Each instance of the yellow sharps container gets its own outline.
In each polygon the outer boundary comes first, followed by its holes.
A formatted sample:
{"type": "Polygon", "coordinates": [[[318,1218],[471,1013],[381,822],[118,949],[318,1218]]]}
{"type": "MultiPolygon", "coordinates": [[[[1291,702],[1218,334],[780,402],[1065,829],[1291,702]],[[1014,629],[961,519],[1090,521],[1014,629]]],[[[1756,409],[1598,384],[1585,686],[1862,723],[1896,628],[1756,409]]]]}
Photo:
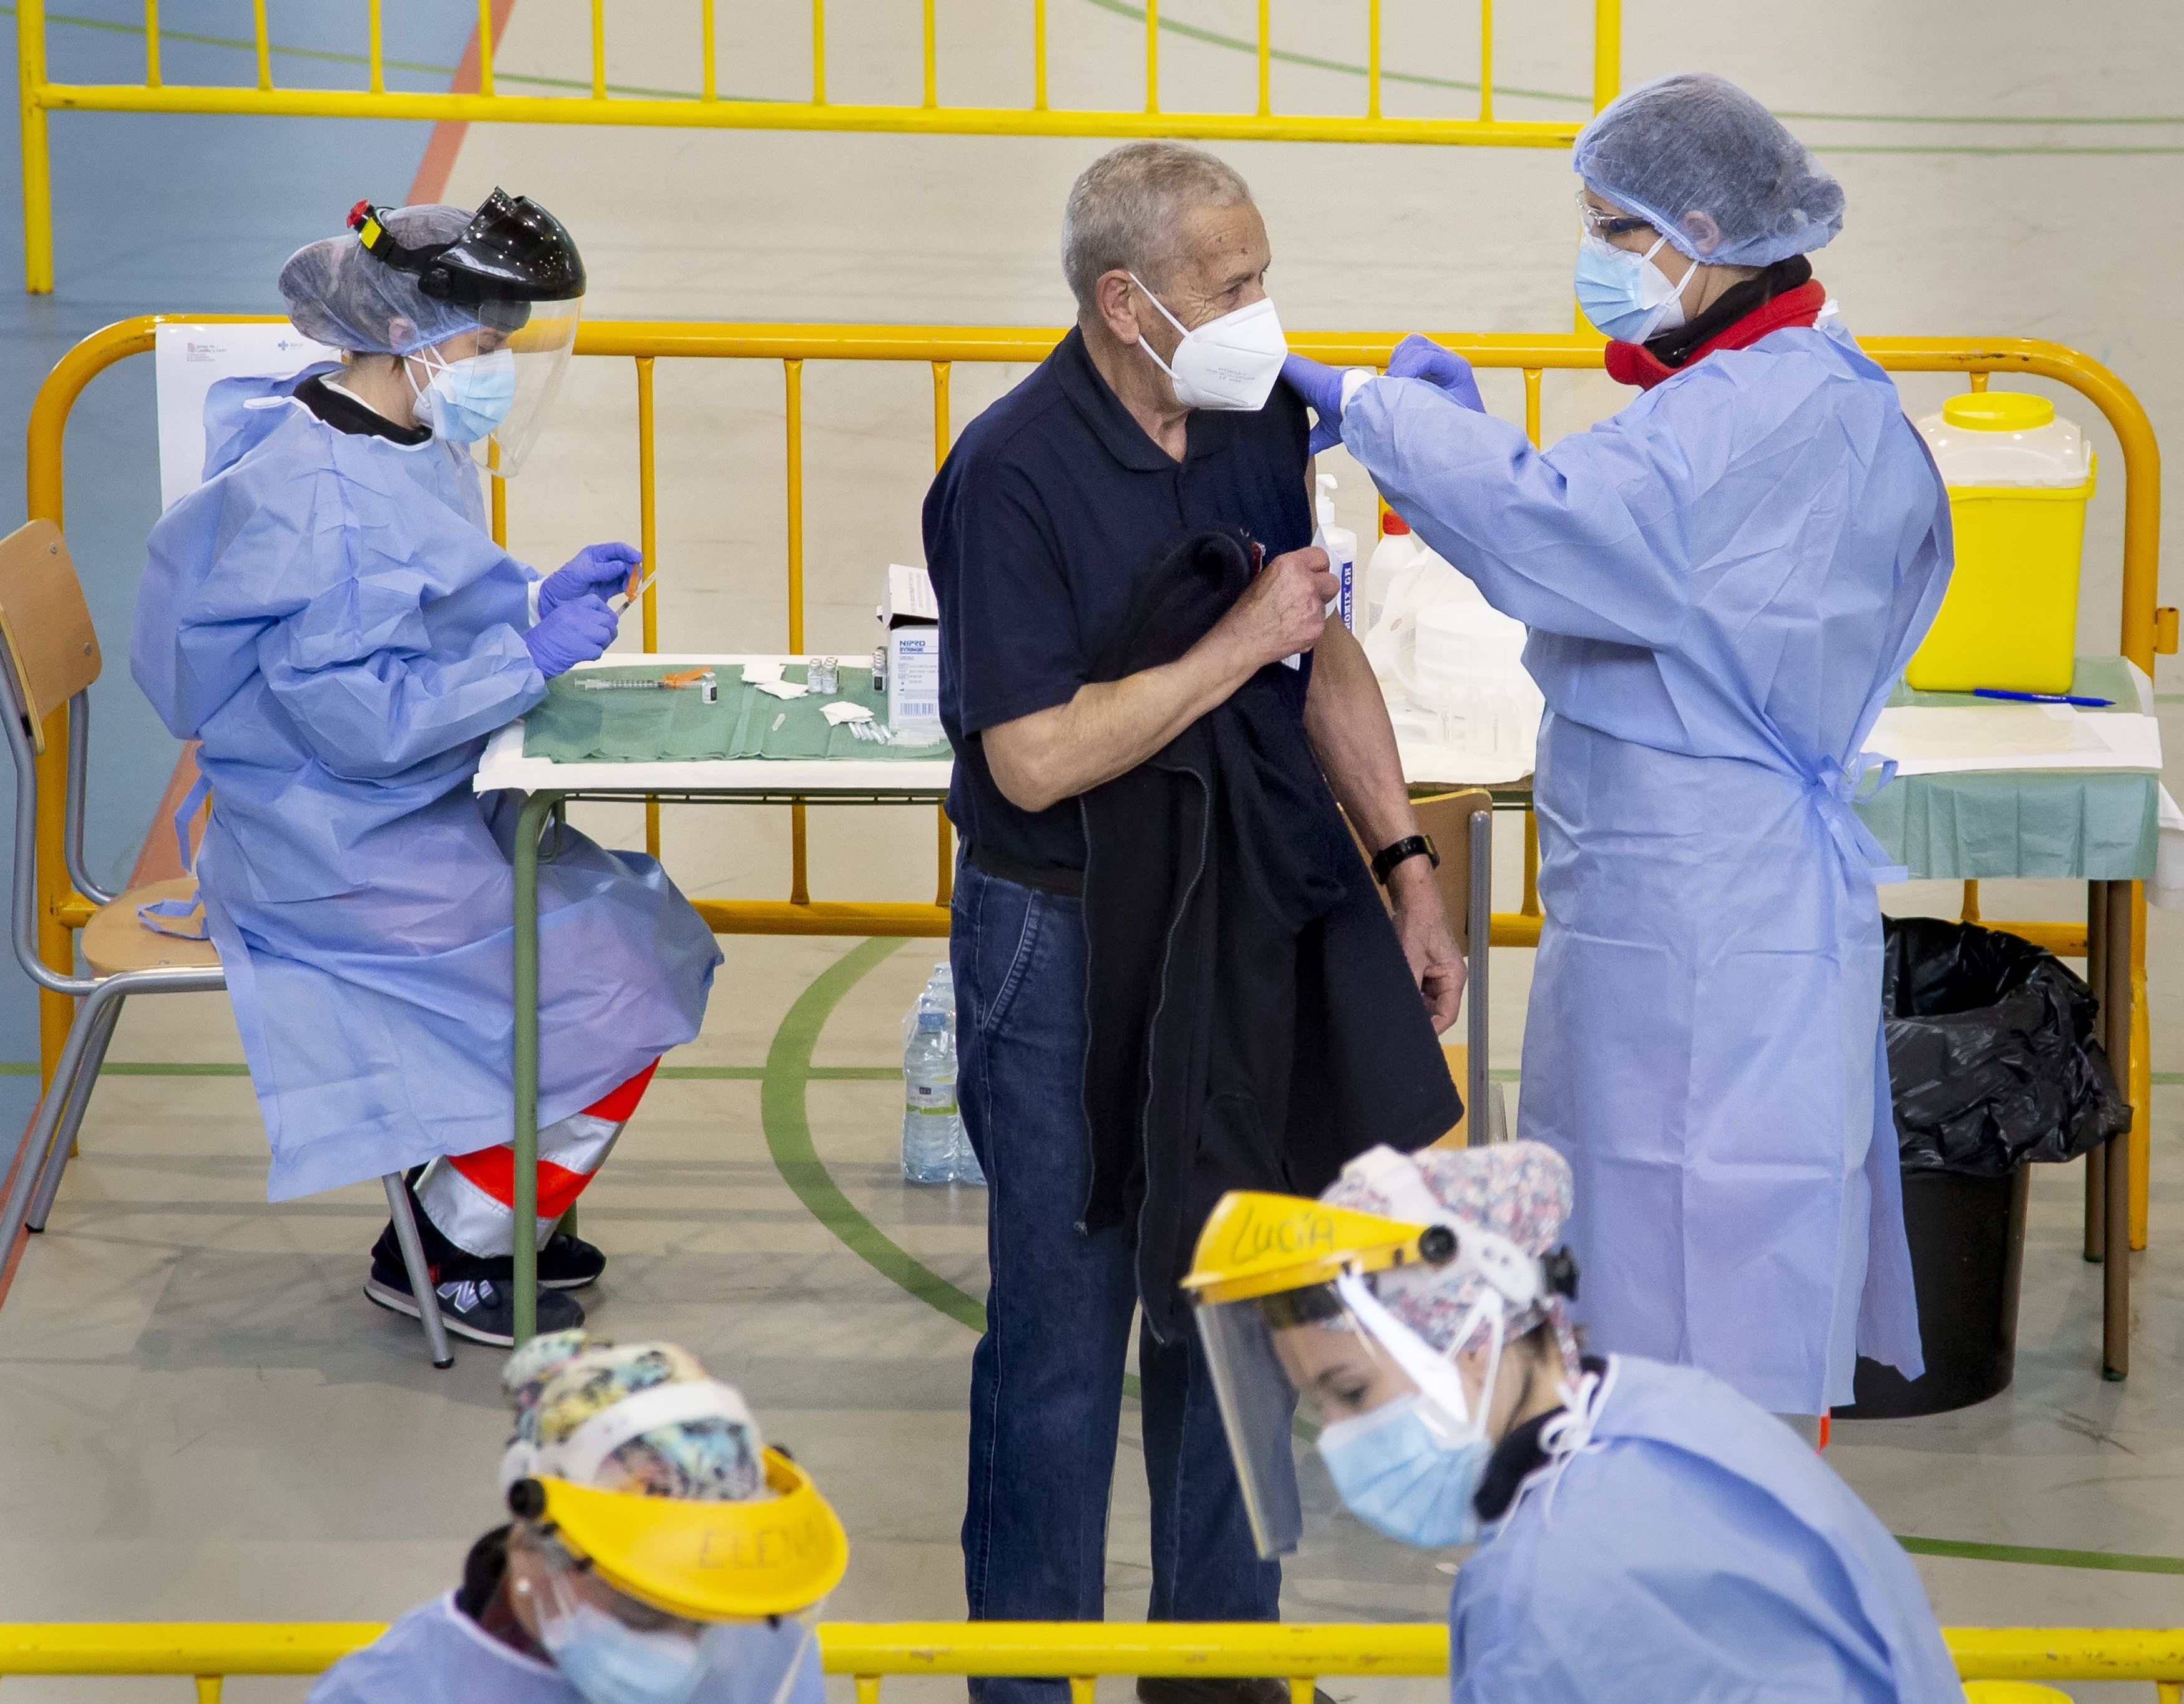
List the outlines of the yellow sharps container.
{"type": "Polygon", "coordinates": [[[1989,391],[1952,396],[1939,413],[1917,421],[1949,490],[1956,561],[1945,599],[1930,631],[1908,666],[1907,682],[1916,690],[1957,692],[1990,688],[2025,692],[2066,693],[2072,682],[2085,510],[2095,485],[2095,459],[2076,425],[2058,417],[2051,401],[2029,393],[1989,391]]]}

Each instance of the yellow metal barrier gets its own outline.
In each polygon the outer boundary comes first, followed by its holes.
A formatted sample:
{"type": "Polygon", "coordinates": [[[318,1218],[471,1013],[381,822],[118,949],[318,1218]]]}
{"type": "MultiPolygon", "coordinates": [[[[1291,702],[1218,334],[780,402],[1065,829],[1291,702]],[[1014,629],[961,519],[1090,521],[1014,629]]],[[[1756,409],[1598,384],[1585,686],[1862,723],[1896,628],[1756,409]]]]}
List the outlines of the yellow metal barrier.
{"type": "MultiPolygon", "coordinates": [[[[368,86],[363,90],[275,86],[265,0],[253,4],[255,86],[190,86],[164,81],[158,0],[145,0],[146,75],[141,85],[56,84],[47,77],[46,0],[16,0],[27,291],[50,292],[54,280],[47,114],[56,109],[710,128],[963,134],[1568,147],[1584,120],[1514,120],[1494,116],[1493,0],[1479,0],[1481,50],[1479,116],[1467,120],[1390,117],[1382,106],[1382,0],[1368,0],[1366,112],[1362,115],[1276,114],[1271,103],[1270,0],[1257,0],[1257,103],[1253,112],[1176,112],[1162,104],[1160,0],[1144,0],[1145,101],[1141,111],[1059,109],[1048,101],[1047,0],[1032,0],[1031,104],[1019,109],[950,105],[941,103],[935,3],[922,0],[922,98],[916,104],[838,103],[827,98],[826,0],[811,0],[811,98],[800,102],[721,96],[716,77],[716,0],[697,0],[701,62],[700,89],[682,98],[612,95],[607,79],[604,6],[591,6],[590,88],[581,96],[509,95],[496,82],[490,0],[478,0],[476,91],[416,93],[386,88],[379,0],[366,0],[368,86]]],[[[1593,110],[1613,98],[1619,77],[1621,0],[1594,0],[1593,110]]]]}
{"type": "MultiPolygon", "coordinates": [[[[649,560],[657,563],[654,370],[661,358],[778,360],[785,376],[787,649],[802,650],[804,580],[802,381],[805,364],[814,359],[926,363],[932,374],[935,465],[950,443],[950,383],[955,363],[1037,363],[1064,334],[1060,328],[597,321],[581,326],[575,353],[633,361],[638,405],[640,540],[649,560]]],[[[2160,488],[2159,445],[2143,407],[2115,375],[2081,351],[2035,339],[1863,338],[1864,349],[1890,371],[1961,372],[1978,388],[1994,373],[2044,378],[2076,389],[2098,407],[2118,437],[2124,468],[2122,652],[2151,674],[2156,649],[2175,649],[2176,612],[2157,607],[2160,488]]],[[[813,901],[808,890],[804,807],[793,806],[791,893],[783,900],[699,900],[697,909],[719,933],[943,936],[947,933],[950,841],[944,816],[937,828],[939,882],[932,904],[813,901]]],[[[271,316],[175,315],[127,319],[90,335],[63,357],[41,387],[31,415],[26,448],[29,515],[64,525],[64,448],[68,416],[77,397],[97,372],[152,347],[160,318],[192,324],[270,320],[271,316]]],[[[40,956],[58,969],[73,969],[72,932],[89,918],[92,906],[68,883],[62,852],[67,707],[50,718],[39,770],[40,956]]],[[[1526,429],[1540,441],[1544,372],[1599,369],[1603,344],[1585,335],[1439,334],[1479,367],[1519,370],[1524,380],[1526,429]]],[[[2127,1094],[2139,1111],[2132,1133],[2132,1245],[2144,1246],[2151,1050],[2145,1044],[2143,891],[2135,885],[2133,943],[2136,1028],[2127,1094]]],[[[1339,365],[1385,365],[1398,333],[1295,332],[1290,341],[1300,352],[1339,365]]],[[[1534,880],[1536,845],[1528,815],[1523,909],[1494,915],[1494,945],[1536,946],[1541,921],[1534,880]]],[[[2076,923],[1990,922],[2069,956],[2086,953],[2086,927],[2076,923]]],[[[65,997],[42,994],[42,1077],[49,1078],[71,1016],[65,997]]],[[[644,595],[643,638],[648,650],[658,645],[657,583],[644,595]]],[[[494,533],[505,538],[506,485],[492,481],[494,533]]],[[[648,846],[660,849],[657,805],[648,807],[648,846]]]]}
{"type": "MultiPolygon", "coordinates": [[[[1074,1704],[1089,1704],[1100,1676],[1285,1677],[1301,1704],[1322,1676],[1434,1677],[1447,1673],[1448,1634],[1440,1624],[1098,1623],[825,1623],[817,1630],[824,1672],[855,1678],[859,1704],[877,1704],[883,1677],[892,1675],[1068,1676],[1074,1704]]],[[[226,1677],[315,1674],[379,1635],[379,1623],[0,1623],[0,1676],[170,1676],[194,1679],[198,1704],[218,1704],[226,1677]]],[[[2184,1629],[1958,1628],[1943,1632],[1962,1679],[2153,1683],[2161,1704],[2184,1699],[2184,1629]]]]}

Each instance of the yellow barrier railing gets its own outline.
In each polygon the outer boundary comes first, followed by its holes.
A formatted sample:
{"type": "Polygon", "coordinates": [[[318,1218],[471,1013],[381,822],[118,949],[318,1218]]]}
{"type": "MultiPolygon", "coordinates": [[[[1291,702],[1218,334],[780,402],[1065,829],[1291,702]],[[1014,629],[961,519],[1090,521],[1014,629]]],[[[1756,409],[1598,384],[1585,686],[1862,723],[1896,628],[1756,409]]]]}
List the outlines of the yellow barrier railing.
{"type": "MultiPolygon", "coordinates": [[[[1063,335],[1058,328],[593,321],[581,326],[576,354],[633,361],[638,405],[640,545],[656,566],[654,368],[660,359],[778,360],[785,378],[787,649],[800,652],[804,638],[804,475],[802,405],[804,365],[816,359],[925,363],[932,374],[935,464],[950,444],[950,379],[956,363],[1037,363],[1063,335]]],[[[2129,388],[2098,361],[2065,346],[2031,339],[1871,338],[1861,346],[1889,370],[1964,373],[1976,389],[1993,373],[2043,378],[2076,389],[2099,409],[2118,437],[2123,465],[2122,653],[2151,674],[2155,652],[2176,650],[2176,611],[2157,607],[2160,493],[2159,445],[2146,412],[2129,388]]],[[[944,816],[939,821],[937,898],[929,903],[814,901],[809,894],[804,806],[793,809],[790,897],[783,900],[699,900],[698,910],[719,933],[945,936],[950,842],[944,816]]],[[[90,335],[64,356],[42,385],[31,410],[25,451],[29,515],[64,526],[64,439],[69,412],[93,376],[130,355],[151,350],[160,319],[193,324],[271,320],[271,316],[176,315],[127,319],[90,335]]],[[[40,956],[58,969],[73,969],[72,932],[89,919],[93,907],[68,883],[62,852],[67,707],[54,710],[39,763],[40,956]]],[[[1602,362],[1601,341],[1579,335],[1440,334],[1479,367],[1519,370],[1524,379],[1525,427],[1540,442],[1545,371],[1597,370],[1602,362]]],[[[2132,1134],[2132,1243],[2143,1247],[2150,1050],[2146,1044],[2143,892],[2135,887],[2133,1040],[2128,1096],[2140,1112],[2132,1134]]],[[[1300,352],[1340,365],[1384,365],[1398,338],[1394,332],[1295,332],[1290,341],[1300,352]]],[[[1523,908],[1494,915],[1494,945],[1536,946],[1541,922],[1533,879],[1535,846],[1528,815],[1523,908]]],[[[2086,954],[2087,929],[2079,923],[1990,922],[2069,956],[2086,954]]],[[[48,1079],[72,1015],[65,997],[42,994],[42,1074],[48,1079]]],[[[648,650],[658,646],[657,582],[644,594],[643,639],[648,650]]],[[[494,533],[505,539],[507,486],[492,481],[494,533]]],[[[647,846],[660,850],[658,806],[647,806],[647,846]]]]}
{"type": "MultiPolygon", "coordinates": [[[[1094,1684],[1100,1676],[1286,1677],[1299,1704],[1309,1704],[1314,1680],[1323,1677],[1436,1676],[1447,1673],[1448,1631],[1438,1624],[827,1623],[817,1629],[823,1670],[855,1679],[858,1704],[877,1704],[883,1677],[897,1675],[1067,1676],[1075,1704],[1091,1704],[1094,1684]]],[[[0,1623],[0,1676],[170,1676],[194,1679],[198,1704],[218,1704],[226,1677],[316,1674],[380,1634],[379,1623],[0,1623]]],[[[2160,1704],[2184,1704],[2184,1629],[1954,1628],[1943,1633],[1963,1679],[2152,1683],[2160,1704]]]]}
{"type": "MultiPolygon", "coordinates": [[[[950,105],[940,101],[939,42],[934,0],[922,0],[922,97],[916,104],[844,103],[828,99],[825,0],[811,0],[811,98],[780,101],[721,94],[716,80],[716,0],[697,0],[701,86],[684,97],[613,94],[608,81],[604,6],[591,6],[589,87],[582,95],[507,94],[496,75],[491,0],[478,0],[476,91],[404,92],[386,87],[379,0],[366,0],[366,89],[276,86],[264,0],[254,4],[254,86],[172,84],[163,77],[159,0],[145,0],[145,80],[140,84],[58,84],[47,77],[46,0],[16,0],[27,290],[43,294],[53,287],[48,112],[58,109],[681,127],[962,134],[1568,147],[1585,120],[1518,120],[1494,116],[1493,0],[1479,0],[1479,116],[1467,119],[1395,117],[1383,110],[1382,0],[1368,0],[1365,112],[1361,115],[1278,114],[1272,107],[1271,0],[1257,0],[1257,101],[1252,112],[1173,112],[1162,102],[1160,0],[1144,0],[1145,102],[1140,110],[1056,108],[1049,102],[1048,0],[1031,0],[1030,104],[1021,108],[950,105]]],[[[1594,0],[1592,110],[1613,98],[1619,77],[1621,0],[1594,0]]]]}

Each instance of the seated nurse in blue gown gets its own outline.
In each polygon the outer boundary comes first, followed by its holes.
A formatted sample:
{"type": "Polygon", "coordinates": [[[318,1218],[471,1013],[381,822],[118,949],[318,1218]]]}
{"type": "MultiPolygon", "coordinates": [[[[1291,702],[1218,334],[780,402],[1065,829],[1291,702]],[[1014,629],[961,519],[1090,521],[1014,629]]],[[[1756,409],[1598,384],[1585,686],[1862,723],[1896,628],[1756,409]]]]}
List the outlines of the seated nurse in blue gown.
{"type": "MultiPolygon", "coordinates": [[[[485,1343],[511,1344],[513,849],[518,799],[471,789],[487,738],[541,702],[549,677],[599,654],[616,634],[614,596],[638,562],[627,545],[593,545],[543,581],[491,537],[477,459],[490,444],[502,476],[521,465],[571,350],[586,273],[569,233],[538,203],[496,192],[481,208],[356,209],[354,233],[310,244],[287,260],[279,283],[297,329],[347,354],[285,378],[223,380],[208,397],[205,480],[154,526],[136,611],[131,672],[175,736],[199,742],[196,764],[214,799],[197,873],[272,1152],[268,1196],[281,1200],[410,1169],[441,1312],[451,1331],[485,1343]]],[[[604,1161],[662,1053],[697,1035],[719,954],[709,930],[654,860],[561,830],[540,871],[539,1325],[549,1330],[582,1323],[572,1290],[598,1278],[604,1256],[552,1227],[604,1161]]],[[[418,1312],[390,1224],[373,1251],[365,1294],[384,1307],[418,1312]]]]}

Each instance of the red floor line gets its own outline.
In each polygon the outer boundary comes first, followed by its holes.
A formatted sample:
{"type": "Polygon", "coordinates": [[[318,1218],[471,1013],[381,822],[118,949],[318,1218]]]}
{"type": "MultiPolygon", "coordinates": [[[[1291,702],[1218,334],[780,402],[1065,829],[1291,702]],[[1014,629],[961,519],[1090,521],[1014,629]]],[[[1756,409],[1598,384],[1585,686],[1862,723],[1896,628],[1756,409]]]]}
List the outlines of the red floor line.
{"type": "MultiPolygon", "coordinates": [[[[407,205],[437,202],[443,198],[469,125],[466,120],[443,120],[436,125],[417,174],[408,192],[407,205]]],[[[455,73],[450,92],[476,93],[479,86],[481,57],[476,27],[455,73]]],[[[491,16],[494,50],[497,53],[515,0],[492,0],[491,16]]]]}

